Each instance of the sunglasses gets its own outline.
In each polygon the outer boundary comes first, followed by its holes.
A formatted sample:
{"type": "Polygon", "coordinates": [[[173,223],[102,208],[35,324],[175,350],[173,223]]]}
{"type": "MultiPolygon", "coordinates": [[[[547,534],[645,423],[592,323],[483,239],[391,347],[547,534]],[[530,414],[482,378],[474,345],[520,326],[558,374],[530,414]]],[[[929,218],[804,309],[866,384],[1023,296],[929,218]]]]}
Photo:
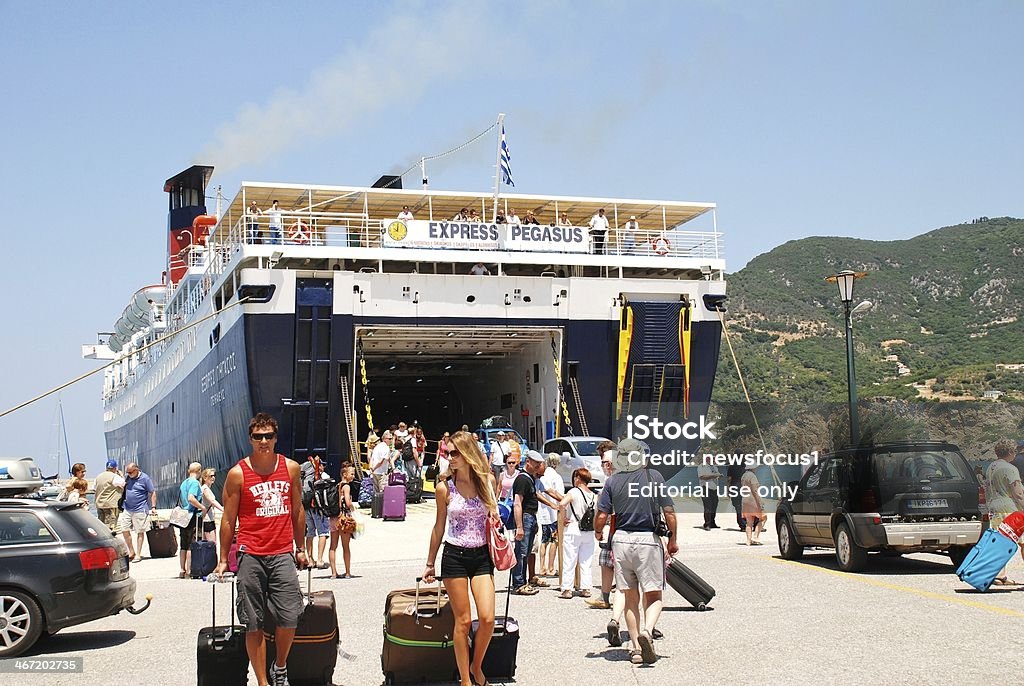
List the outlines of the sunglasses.
{"type": "Polygon", "coordinates": [[[602,466],[611,466],[613,463],[611,461],[607,461],[603,460],[601,462],[602,466]]]}
{"type": "Polygon", "coordinates": [[[448,457],[455,456],[459,456],[461,455],[460,451],[454,449],[449,451],[448,455],[450,456],[448,457]]]}
{"type": "Polygon", "coordinates": [[[518,464],[518,461],[514,460],[510,460],[505,463],[509,465],[514,465],[518,464]]]}
{"type": "Polygon", "coordinates": [[[267,433],[254,433],[250,434],[251,439],[255,442],[267,441],[274,440],[276,436],[276,432],[269,432],[267,433]]]}

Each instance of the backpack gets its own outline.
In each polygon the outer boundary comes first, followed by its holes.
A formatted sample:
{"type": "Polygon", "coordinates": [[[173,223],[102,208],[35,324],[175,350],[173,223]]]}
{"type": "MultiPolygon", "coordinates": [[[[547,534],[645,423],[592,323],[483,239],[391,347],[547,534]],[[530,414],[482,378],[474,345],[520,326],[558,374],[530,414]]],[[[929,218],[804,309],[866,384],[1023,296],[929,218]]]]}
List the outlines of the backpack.
{"type": "MultiPolygon", "coordinates": [[[[579,525],[580,532],[589,532],[595,530],[594,521],[596,513],[595,511],[596,495],[588,505],[584,495],[584,502],[587,506],[581,518],[577,516],[574,509],[570,503],[570,507],[573,511],[573,516],[578,518],[579,525]]],[[[581,493],[583,495],[582,489],[578,489],[581,493]]]]}
{"type": "Polygon", "coordinates": [[[313,507],[313,484],[318,477],[320,471],[315,464],[307,461],[301,465],[300,470],[302,481],[302,490],[301,501],[304,508],[309,509],[313,507]]]}
{"type": "Polygon", "coordinates": [[[415,464],[413,452],[414,445],[412,439],[407,439],[400,451],[400,455],[403,461],[407,464],[411,463],[415,464]]]}
{"type": "Polygon", "coordinates": [[[312,509],[320,513],[329,517],[335,517],[339,515],[341,510],[340,503],[340,494],[338,482],[328,478],[329,479],[321,479],[315,482],[312,489],[313,497],[312,509]]]}

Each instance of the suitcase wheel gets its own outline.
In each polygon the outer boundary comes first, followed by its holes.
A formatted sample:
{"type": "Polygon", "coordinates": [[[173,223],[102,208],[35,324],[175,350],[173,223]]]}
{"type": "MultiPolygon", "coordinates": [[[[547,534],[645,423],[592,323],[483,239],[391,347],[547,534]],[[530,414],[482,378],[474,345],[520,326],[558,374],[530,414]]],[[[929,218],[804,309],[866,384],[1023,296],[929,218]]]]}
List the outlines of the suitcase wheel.
{"type": "Polygon", "coordinates": [[[389,685],[395,683],[395,678],[393,672],[387,672],[385,675],[385,679],[384,683],[389,685]]]}
{"type": "Polygon", "coordinates": [[[696,607],[697,611],[703,612],[707,610],[708,609],[706,604],[704,603],[699,603],[696,607]]]}

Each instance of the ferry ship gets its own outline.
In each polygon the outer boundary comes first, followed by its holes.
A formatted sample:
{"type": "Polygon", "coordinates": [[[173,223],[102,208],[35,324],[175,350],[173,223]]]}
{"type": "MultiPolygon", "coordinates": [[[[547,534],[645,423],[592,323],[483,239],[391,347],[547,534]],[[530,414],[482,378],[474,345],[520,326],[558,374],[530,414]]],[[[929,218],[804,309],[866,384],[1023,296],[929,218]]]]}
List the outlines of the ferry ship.
{"type": "Polygon", "coordinates": [[[249,451],[247,425],[254,412],[267,411],[280,421],[278,451],[300,461],[315,453],[327,458],[330,471],[361,453],[360,436],[400,421],[418,421],[430,438],[492,415],[505,415],[532,447],[561,434],[612,436],[623,417],[641,407],[656,412],[663,404],[693,415],[709,403],[719,352],[726,269],[713,203],[611,198],[551,196],[401,188],[401,177],[385,177],[371,187],[244,182],[233,199],[209,213],[205,202],[214,167],[195,165],[168,179],[167,265],[162,282],[136,291],[105,341],[83,347],[84,357],[109,360],[103,390],[106,445],[111,458],[136,462],[157,484],[160,505],[171,506],[190,461],[224,472],[249,451]],[[611,226],[601,246],[587,228],[591,218],[602,208],[611,226]],[[529,210],[540,224],[514,223],[529,210]]]}

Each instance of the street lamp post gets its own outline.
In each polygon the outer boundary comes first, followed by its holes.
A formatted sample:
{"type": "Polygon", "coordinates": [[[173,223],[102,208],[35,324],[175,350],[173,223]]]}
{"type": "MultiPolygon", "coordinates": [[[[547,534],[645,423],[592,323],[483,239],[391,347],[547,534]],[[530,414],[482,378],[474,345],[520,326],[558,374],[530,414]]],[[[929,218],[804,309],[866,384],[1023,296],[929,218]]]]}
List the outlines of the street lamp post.
{"type": "Polygon", "coordinates": [[[850,445],[857,445],[860,439],[859,420],[857,406],[857,397],[853,343],[852,316],[851,303],[853,299],[853,292],[855,281],[866,276],[867,272],[856,272],[849,270],[845,270],[826,278],[827,281],[836,283],[838,287],[840,298],[844,305],[848,385],[848,395],[850,430],[850,445]]]}

